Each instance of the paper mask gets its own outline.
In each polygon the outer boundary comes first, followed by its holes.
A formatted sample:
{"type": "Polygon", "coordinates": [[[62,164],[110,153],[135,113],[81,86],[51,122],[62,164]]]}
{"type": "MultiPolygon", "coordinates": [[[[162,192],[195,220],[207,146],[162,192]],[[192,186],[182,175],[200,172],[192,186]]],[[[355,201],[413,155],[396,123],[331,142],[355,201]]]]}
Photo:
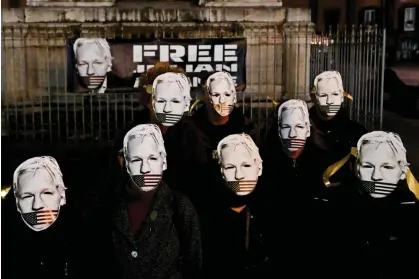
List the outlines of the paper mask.
{"type": "Polygon", "coordinates": [[[15,170],[13,178],[13,188],[16,201],[17,209],[26,225],[34,231],[42,231],[50,227],[58,218],[61,206],[65,205],[66,201],[65,191],[66,189],[64,185],[60,168],[57,162],[54,158],[47,156],[30,158],[24,162],[15,170]]]}
{"type": "Polygon", "coordinates": [[[217,147],[217,153],[221,170],[222,176],[225,181],[227,186],[235,193],[240,196],[248,195],[253,191],[256,186],[259,177],[262,173],[262,161],[257,147],[249,135],[243,134],[234,134],[226,137],[220,141],[217,147]]]}
{"type": "Polygon", "coordinates": [[[190,101],[191,101],[190,92],[191,87],[188,79],[183,73],[177,73],[169,72],[160,75],[154,80],[152,88],[152,104],[158,121],[165,126],[172,126],[181,120],[184,113],[189,111],[190,101]]]}
{"type": "Polygon", "coordinates": [[[310,123],[308,109],[307,105],[303,100],[292,99],[288,100],[281,105],[278,110],[278,133],[282,143],[285,149],[290,153],[296,152],[304,147],[306,140],[310,135],[310,123]]]}
{"type": "Polygon", "coordinates": [[[99,38],[80,38],[75,41],[73,48],[75,56],[77,61],[76,68],[79,76],[86,87],[87,88],[92,90],[97,89],[102,86],[106,86],[106,79],[107,73],[111,71],[112,65],[112,57],[109,44],[105,39],[99,38]]]}
{"type": "Polygon", "coordinates": [[[400,180],[404,180],[406,177],[406,170],[407,166],[406,151],[399,136],[393,133],[377,131],[366,134],[360,138],[357,148],[359,152],[357,163],[357,174],[366,193],[370,194],[373,198],[381,198],[389,195],[396,189],[400,180]]]}
{"type": "Polygon", "coordinates": [[[153,124],[142,124],[131,129],[124,137],[124,159],[125,157],[127,171],[130,176],[133,185],[143,192],[147,192],[155,189],[159,185],[162,178],[163,172],[167,167],[165,147],[161,132],[158,126],[153,124]]]}
{"type": "Polygon", "coordinates": [[[208,77],[206,83],[207,91],[209,95],[210,102],[217,113],[221,116],[225,116],[229,115],[232,111],[236,102],[236,91],[233,79],[232,79],[231,75],[226,72],[217,72],[208,77]]]}
{"type": "Polygon", "coordinates": [[[344,96],[344,92],[342,79],[340,73],[336,71],[326,71],[318,75],[314,80],[314,85],[317,103],[321,111],[327,115],[332,117],[336,115],[339,111],[343,102],[344,96]]]}

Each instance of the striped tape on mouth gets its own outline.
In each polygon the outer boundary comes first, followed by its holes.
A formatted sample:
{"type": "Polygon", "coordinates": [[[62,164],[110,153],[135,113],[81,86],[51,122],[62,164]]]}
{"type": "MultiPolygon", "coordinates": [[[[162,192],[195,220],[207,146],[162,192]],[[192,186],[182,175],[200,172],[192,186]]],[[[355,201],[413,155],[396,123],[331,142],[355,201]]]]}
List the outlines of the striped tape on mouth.
{"type": "Polygon", "coordinates": [[[245,181],[231,181],[227,182],[227,186],[233,191],[236,193],[248,193],[254,190],[255,187],[257,183],[257,181],[253,180],[249,180],[245,181]]]}
{"type": "Polygon", "coordinates": [[[227,115],[231,113],[233,109],[234,106],[229,104],[218,104],[214,105],[214,106],[216,110],[217,111],[221,114],[223,115],[227,115]]]}
{"type": "Polygon", "coordinates": [[[22,214],[22,218],[26,221],[25,222],[31,226],[40,225],[48,225],[53,223],[57,218],[58,214],[58,210],[41,210],[39,211],[32,212],[30,213],[26,213],[22,214]]]}
{"type": "Polygon", "coordinates": [[[85,83],[87,88],[90,89],[96,89],[102,85],[105,79],[105,76],[90,76],[86,77],[83,77],[83,79],[85,83]]]}
{"type": "Polygon", "coordinates": [[[367,181],[361,181],[361,184],[365,191],[370,194],[378,194],[386,196],[393,192],[397,187],[397,185],[395,184],[381,182],[367,181]]]}
{"type": "Polygon", "coordinates": [[[322,105],[324,106],[320,106],[321,111],[322,111],[326,113],[335,113],[339,112],[339,111],[341,107],[341,105],[322,105]]]}
{"type": "Polygon", "coordinates": [[[282,141],[284,145],[287,149],[300,149],[304,147],[306,140],[302,139],[282,139],[282,141]]]}
{"type": "Polygon", "coordinates": [[[147,174],[143,175],[132,175],[131,178],[132,180],[135,184],[137,186],[140,188],[146,187],[155,187],[160,183],[162,176],[161,174],[147,174]]]}
{"type": "Polygon", "coordinates": [[[156,113],[156,117],[158,121],[164,125],[166,124],[170,125],[174,125],[178,122],[179,122],[183,115],[176,114],[172,114],[166,113],[168,114],[162,113],[156,113]]]}

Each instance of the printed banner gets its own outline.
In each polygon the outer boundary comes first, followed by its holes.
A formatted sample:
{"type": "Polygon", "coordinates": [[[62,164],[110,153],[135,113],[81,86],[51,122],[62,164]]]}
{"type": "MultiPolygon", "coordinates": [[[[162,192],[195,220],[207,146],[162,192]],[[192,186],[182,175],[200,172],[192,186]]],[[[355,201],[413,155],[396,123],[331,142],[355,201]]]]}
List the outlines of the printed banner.
{"type": "Polygon", "coordinates": [[[128,39],[116,39],[110,40],[94,38],[81,38],[67,42],[68,69],[67,86],[69,92],[81,93],[92,92],[96,93],[135,92],[141,92],[140,87],[146,86],[139,82],[140,75],[154,66],[156,62],[168,62],[173,66],[182,67],[192,83],[192,96],[201,91],[207,77],[215,71],[227,71],[232,75],[237,85],[244,90],[246,82],[246,55],[247,47],[245,38],[223,39],[158,39],[152,40],[128,39]]]}

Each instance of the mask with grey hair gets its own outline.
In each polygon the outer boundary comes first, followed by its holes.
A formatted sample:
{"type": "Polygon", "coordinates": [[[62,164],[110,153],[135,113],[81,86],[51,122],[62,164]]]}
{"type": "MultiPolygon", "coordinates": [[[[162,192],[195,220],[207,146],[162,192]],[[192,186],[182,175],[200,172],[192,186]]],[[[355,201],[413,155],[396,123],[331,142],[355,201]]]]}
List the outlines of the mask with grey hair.
{"type": "Polygon", "coordinates": [[[106,80],[107,73],[111,71],[112,63],[112,58],[108,42],[102,38],[80,38],[75,41],[73,49],[77,62],[76,67],[79,78],[85,87],[91,90],[97,89],[102,86],[103,86],[106,80]]]}
{"type": "Polygon", "coordinates": [[[212,105],[214,110],[221,116],[227,116],[233,111],[236,101],[237,95],[235,87],[234,82],[230,74],[226,72],[217,72],[208,77],[206,84],[207,89],[209,96],[210,102],[212,105]]]}
{"type": "Polygon", "coordinates": [[[307,139],[310,135],[310,123],[308,109],[306,104],[303,100],[291,99],[283,103],[278,109],[278,133],[281,141],[287,153],[292,154],[304,148],[307,139]]]}
{"type": "Polygon", "coordinates": [[[143,192],[151,191],[157,188],[161,181],[163,174],[163,172],[166,168],[166,152],[164,147],[164,143],[160,129],[157,125],[151,124],[142,124],[133,128],[125,135],[124,142],[124,155],[126,163],[126,168],[132,183],[138,189],[143,192]]]}
{"type": "Polygon", "coordinates": [[[258,179],[262,172],[262,161],[257,147],[249,135],[243,134],[235,134],[226,137],[219,142],[217,149],[217,153],[222,176],[228,187],[238,196],[244,196],[250,194],[256,187],[258,179]]]}
{"type": "Polygon", "coordinates": [[[406,179],[406,170],[408,166],[406,158],[406,151],[400,138],[397,134],[380,131],[374,131],[361,137],[358,143],[357,174],[360,180],[363,191],[375,198],[382,198],[388,196],[397,188],[399,181],[406,179]]]}
{"type": "Polygon", "coordinates": [[[57,220],[60,211],[60,207],[66,203],[65,188],[62,178],[62,174],[57,162],[54,158],[47,156],[30,158],[21,164],[14,172],[13,183],[13,188],[16,200],[17,209],[26,225],[34,231],[42,231],[48,228],[57,220]]]}

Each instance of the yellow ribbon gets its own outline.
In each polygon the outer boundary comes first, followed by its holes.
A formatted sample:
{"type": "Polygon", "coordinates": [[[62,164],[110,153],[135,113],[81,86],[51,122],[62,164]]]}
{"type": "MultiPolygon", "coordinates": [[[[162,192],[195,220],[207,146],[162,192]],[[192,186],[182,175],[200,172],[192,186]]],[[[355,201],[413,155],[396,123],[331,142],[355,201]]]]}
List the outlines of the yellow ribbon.
{"type": "Polygon", "coordinates": [[[148,94],[152,94],[152,85],[149,85],[145,86],[145,89],[148,94]]]}
{"type": "Polygon", "coordinates": [[[7,186],[9,187],[5,187],[1,189],[1,198],[4,199],[5,199],[5,198],[9,192],[11,188],[11,186],[7,186]]]}
{"type": "Polygon", "coordinates": [[[190,116],[191,115],[193,110],[197,105],[200,101],[201,103],[201,99],[199,98],[197,98],[191,106],[189,112],[190,116]]]}
{"type": "Polygon", "coordinates": [[[276,107],[279,103],[275,101],[271,98],[268,96],[267,99],[271,101],[276,107]]]}
{"type": "Polygon", "coordinates": [[[355,147],[351,147],[351,152],[342,159],[328,167],[323,174],[323,179],[324,185],[327,187],[336,186],[340,183],[331,183],[330,181],[330,177],[336,173],[350,158],[352,156],[356,157],[357,155],[357,150],[355,147]]]}
{"type": "Polygon", "coordinates": [[[406,176],[406,180],[409,190],[415,195],[416,199],[418,199],[419,201],[419,184],[418,182],[411,171],[410,168],[407,168],[406,176]]]}

